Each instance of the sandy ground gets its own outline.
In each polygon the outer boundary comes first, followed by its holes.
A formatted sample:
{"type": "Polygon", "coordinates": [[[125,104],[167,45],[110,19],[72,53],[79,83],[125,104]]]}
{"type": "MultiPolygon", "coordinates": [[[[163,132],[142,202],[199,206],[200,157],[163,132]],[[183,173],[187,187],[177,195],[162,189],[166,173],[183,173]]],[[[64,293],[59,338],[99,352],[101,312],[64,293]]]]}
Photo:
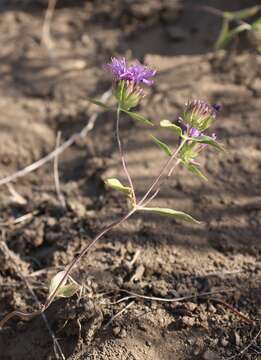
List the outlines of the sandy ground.
{"type": "MultiPolygon", "coordinates": [[[[260,327],[261,291],[260,201],[261,161],[261,97],[261,57],[243,40],[238,51],[213,53],[212,48],[220,27],[220,19],[190,8],[194,1],[60,1],[54,15],[48,49],[41,42],[43,19],[46,6],[45,1],[1,1],[0,8],[0,126],[0,174],[2,178],[35,161],[54,149],[58,130],[62,133],[63,141],[82,129],[92,114],[100,111],[94,128],[85,138],[79,140],[59,157],[61,188],[66,201],[66,210],[61,206],[55,192],[52,162],[17,180],[13,185],[25,201],[18,203],[6,186],[1,186],[0,199],[1,217],[0,276],[0,317],[15,309],[32,310],[39,307],[21,276],[21,271],[41,303],[46,299],[50,278],[71,260],[109,222],[118,218],[126,211],[126,198],[104,188],[104,179],[115,176],[125,182],[114,136],[115,113],[102,111],[87,101],[86,96],[99,96],[111,86],[109,75],[104,72],[102,66],[112,56],[120,54],[132,59],[137,57],[158,70],[155,86],[148,90],[139,110],[157,124],[161,118],[175,119],[188,98],[200,98],[213,103],[222,103],[223,110],[213,129],[228,151],[223,155],[210,150],[199,160],[209,180],[206,184],[180,167],[155,200],[155,204],[188,212],[203,221],[201,225],[189,225],[156,216],[137,215],[105,236],[75,270],[74,276],[86,289],[80,300],[75,296],[69,300],[57,300],[45,313],[67,360],[214,360],[230,358],[258,359],[261,352],[260,337],[255,339],[260,327]],[[115,303],[127,295],[123,289],[152,297],[171,298],[225,289],[225,293],[179,302],[150,301],[136,297],[115,303]],[[30,219],[15,225],[12,220],[28,213],[33,214],[30,219]],[[111,318],[125,308],[122,314],[108,324],[111,318]],[[235,313],[236,308],[247,320],[235,313]]],[[[164,160],[164,156],[150,139],[151,132],[174,146],[176,141],[166,130],[152,130],[123,116],[121,130],[129,167],[139,196],[147,189],[164,160]]],[[[13,319],[0,332],[0,360],[40,360],[55,359],[53,342],[40,316],[28,322],[13,319]]],[[[215,0],[198,2],[228,10],[257,4],[257,1],[228,2],[215,0]]]]}

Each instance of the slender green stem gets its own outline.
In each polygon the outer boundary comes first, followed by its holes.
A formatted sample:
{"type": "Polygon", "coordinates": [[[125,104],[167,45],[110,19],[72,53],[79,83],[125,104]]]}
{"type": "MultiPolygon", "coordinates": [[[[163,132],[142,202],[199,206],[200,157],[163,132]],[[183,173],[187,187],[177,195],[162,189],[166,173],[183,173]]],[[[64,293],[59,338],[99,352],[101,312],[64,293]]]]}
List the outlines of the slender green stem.
{"type": "Polygon", "coordinates": [[[120,103],[117,108],[116,130],[116,134],[119,151],[123,168],[128,180],[130,188],[131,188],[134,204],[136,204],[136,196],[132,179],[128,170],[124,154],[120,136],[120,131],[119,127],[120,121],[120,116],[121,108],[120,103]]]}
{"type": "Polygon", "coordinates": [[[163,176],[165,171],[169,166],[171,163],[177,156],[182,149],[185,144],[187,140],[188,139],[182,139],[181,143],[173,154],[167,161],[163,166],[160,171],[159,174],[150,187],[143,197],[138,203],[137,206],[141,207],[145,204],[144,203],[150,195],[151,193],[159,183],[163,176]]]}

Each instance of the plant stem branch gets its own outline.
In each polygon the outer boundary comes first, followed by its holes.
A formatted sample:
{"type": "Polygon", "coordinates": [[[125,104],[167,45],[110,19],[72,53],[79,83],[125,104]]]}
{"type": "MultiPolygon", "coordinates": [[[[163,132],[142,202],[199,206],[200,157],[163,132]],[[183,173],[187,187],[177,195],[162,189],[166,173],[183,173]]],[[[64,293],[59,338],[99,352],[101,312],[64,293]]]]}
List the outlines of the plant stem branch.
{"type": "Polygon", "coordinates": [[[76,258],[73,259],[65,271],[64,275],[53,291],[49,296],[47,300],[40,310],[32,313],[28,313],[21,311],[14,311],[6,315],[0,322],[0,328],[9,320],[15,316],[22,318],[24,320],[28,320],[39,314],[43,313],[50,305],[53,301],[59,289],[70,274],[74,266],[76,266],[82,258],[96,243],[99,239],[113,228],[119,225],[129,218],[133,214],[136,212],[137,208],[135,207],[131,210],[120,219],[113,222],[102,230],[92,241],[92,242],[85,247],[76,258]]]}
{"type": "Polygon", "coordinates": [[[134,208],[130,211],[120,219],[113,222],[102,230],[92,241],[92,242],[85,247],[76,258],[73,259],[69,265],[68,265],[64,275],[60,282],[49,297],[48,298],[41,311],[45,311],[53,301],[58,290],[68,276],[75,265],[77,265],[82,258],[95,244],[99,239],[113,228],[119,225],[129,218],[136,210],[136,208],[134,208]]]}
{"type": "MultiPolygon", "coordinates": [[[[144,202],[143,205],[143,206],[147,206],[158,194],[160,190],[160,185],[162,184],[158,184],[158,187],[157,188],[151,197],[144,202]]],[[[167,178],[169,178],[176,167],[180,164],[181,160],[179,159],[177,159],[177,160],[173,166],[170,170],[167,176],[167,178]]]]}
{"type": "Polygon", "coordinates": [[[176,150],[168,160],[163,166],[160,171],[159,174],[148,190],[143,197],[138,203],[138,206],[143,206],[146,200],[151,193],[159,183],[163,176],[165,171],[171,163],[176,157],[181,150],[185,143],[186,143],[187,139],[183,139],[180,144],[176,150]]]}

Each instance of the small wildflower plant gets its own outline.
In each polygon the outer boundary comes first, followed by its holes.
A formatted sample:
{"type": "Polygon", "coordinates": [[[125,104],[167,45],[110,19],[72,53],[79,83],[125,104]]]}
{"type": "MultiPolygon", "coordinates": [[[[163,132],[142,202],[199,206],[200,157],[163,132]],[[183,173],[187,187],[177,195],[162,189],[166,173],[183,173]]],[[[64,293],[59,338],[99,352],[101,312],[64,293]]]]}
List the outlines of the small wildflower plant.
{"type": "Polygon", "coordinates": [[[222,26],[219,35],[215,44],[215,48],[217,50],[226,48],[228,45],[242,33],[247,33],[247,36],[252,46],[259,52],[261,52],[261,19],[260,17],[250,22],[245,21],[256,16],[261,10],[261,5],[257,5],[255,6],[232,12],[233,11],[227,11],[223,12],[219,10],[215,9],[217,15],[221,15],[222,19],[222,26]]]}
{"type": "MultiPolygon", "coordinates": [[[[113,95],[116,101],[116,105],[113,110],[116,112],[116,135],[121,161],[126,177],[126,184],[122,184],[117,178],[110,178],[105,181],[106,187],[122,193],[127,197],[126,211],[123,216],[106,227],[98,234],[64,270],[59,272],[52,278],[49,290],[49,295],[46,302],[38,312],[32,313],[25,313],[17,310],[8,315],[0,322],[0,326],[13,316],[17,315],[23,318],[29,318],[46,310],[56,297],[69,297],[80,291],[81,287],[71,276],[72,269],[99,239],[113,228],[121,224],[137,212],[154,213],[160,216],[168,216],[179,220],[196,224],[201,223],[189,214],[179,210],[162,207],[153,207],[149,205],[157,195],[163,182],[170,178],[174,170],[179,164],[183,166],[190,172],[203,179],[207,180],[201,169],[198,159],[199,154],[211,147],[221,152],[224,148],[216,139],[215,134],[207,135],[208,131],[220,112],[220,105],[211,105],[201,100],[191,100],[186,103],[183,111],[175,122],[165,119],[160,121],[160,126],[171,133],[176,140],[177,145],[175,149],[153,135],[152,140],[166,155],[166,159],[155,178],[143,196],[138,200],[131,175],[128,170],[121,140],[120,131],[121,113],[127,114],[135,121],[141,122],[148,126],[153,126],[153,123],[138,112],[133,110],[139,105],[146,93],[146,87],[153,85],[156,71],[144,65],[137,61],[128,66],[125,58],[112,58],[111,62],[103,67],[111,74],[113,85],[113,95]]],[[[105,109],[113,109],[105,104],[97,100],[89,99],[89,100],[105,109]]]]}

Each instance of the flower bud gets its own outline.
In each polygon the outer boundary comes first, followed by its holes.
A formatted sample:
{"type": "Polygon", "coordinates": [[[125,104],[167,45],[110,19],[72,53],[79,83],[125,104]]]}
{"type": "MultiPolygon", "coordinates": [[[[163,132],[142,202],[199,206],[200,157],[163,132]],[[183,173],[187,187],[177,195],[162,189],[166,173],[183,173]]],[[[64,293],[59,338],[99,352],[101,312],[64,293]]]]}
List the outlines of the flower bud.
{"type": "Polygon", "coordinates": [[[192,100],[187,103],[182,117],[185,122],[186,123],[191,127],[201,132],[207,129],[213,122],[218,114],[220,107],[219,105],[210,105],[204,101],[200,100],[192,100]]]}
{"type": "Polygon", "coordinates": [[[116,86],[114,92],[114,94],[122,109],[127,110],[127,111],[137,106],[142,98],[144,97],[144,93],[142,88],[138,87],[132,82],[124,80],[121,80],[116,86]]]}

